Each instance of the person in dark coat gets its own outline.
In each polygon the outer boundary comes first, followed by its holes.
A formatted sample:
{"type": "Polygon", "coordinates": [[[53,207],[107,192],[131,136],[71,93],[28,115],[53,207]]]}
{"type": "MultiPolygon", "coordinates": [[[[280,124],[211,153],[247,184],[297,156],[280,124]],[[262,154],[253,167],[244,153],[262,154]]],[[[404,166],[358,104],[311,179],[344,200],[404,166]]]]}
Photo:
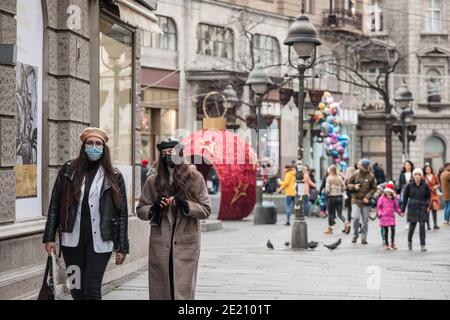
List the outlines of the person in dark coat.
{"type": "MultiPolygon", "coordinates": [[[[100,128],[90,127],[84,129],[80,135],[81,146],[78,157],[65,163],[59,170],[52,192],[43,239],[48,256],[56,252],[56,237],[59,233],[62,254],[66,267],[75,266],[80,285],[71,286],[70,292],[74,300],[101,300],[101,293],[103,277],[112,253],[115,252],[115,260],[117,265],[122,265],[129,251],[127,194],[124,177],[117,168],[112,166],[110,149],[107,144],[109,137],[106,131],[100,128]]],[[[66,276],[70,277],[74,275],[68,267],[66,276]]]]}
{"type": "Polygon", "coordinates": [[[399,196],[400,194],[400,202],[402,201],[404,189],[409,183],[412,179],[412,173],[414,169],[414,165],[411,161],[407,160],[406,162],[405,160],[403,167],[399,176],[397,187],[396,191],[399,196]]]}
{"type": "Polygon", "coordinates": [[[409,227],[408,240],[408,246],[409,250],[412,250],[412,239],[417,223],[419,223],[419,233],[420,237],[421,251],[427,251],[425,247],[425,225],[429,218],[429,207],[431,195],[430,189],[423,179],[423,170],[417,167],[413,172],[413,177],[410,183],[405,188],[402,206],[402,213],[404,213],[407,207],[407,220],[410,225],[409,227]]]}
{"type": "Polygon", "coordinates": [[[377,163],[375,163],[372,168],[376,179],[377,180],[377,184],[385,183],[386,181],[386,177],[384,171],[381,166],[377,163]]]}

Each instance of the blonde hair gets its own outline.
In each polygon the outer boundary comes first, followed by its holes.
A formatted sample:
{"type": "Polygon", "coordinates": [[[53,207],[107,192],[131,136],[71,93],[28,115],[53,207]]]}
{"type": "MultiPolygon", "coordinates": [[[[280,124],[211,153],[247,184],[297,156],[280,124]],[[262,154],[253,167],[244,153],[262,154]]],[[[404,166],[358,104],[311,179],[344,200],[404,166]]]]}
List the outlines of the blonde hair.
{"type": "Polygon", "coordinates": [[[338,174],[338,169],[336,165],[331,165],[330,167],[329,165],[328,171],[327,169],[329,175],[328,175],[330,183],[333,184],[340,184],[341,182],[341,180],[338,174]]]}

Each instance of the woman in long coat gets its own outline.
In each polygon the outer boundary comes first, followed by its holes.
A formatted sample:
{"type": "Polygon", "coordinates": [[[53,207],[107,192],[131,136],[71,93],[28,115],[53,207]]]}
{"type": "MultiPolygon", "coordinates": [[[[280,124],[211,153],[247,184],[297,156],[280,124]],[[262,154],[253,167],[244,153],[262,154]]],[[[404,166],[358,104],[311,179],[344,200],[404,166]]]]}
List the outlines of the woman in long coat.
{"type": "Polygon", "coordinates": [[[404,200],[402,204],[402,212],[404,213],[406,208],[408,208],[407,213],[407,220],[410,224],[408,236],[408,246],[409,250],[412,250],[412,239],[417,223],[419,223],[419,228],[421,251],[427,251],[425,247],[425,225],[428,220],[429,212],[429,207],[431,195],[430,190],[423,179],[423,170],[417,167],[413,172],[413,177],[409,184],[406,187],[404,193],[404,200]]]}
{"type": "Polygon", "coordinates": [[[176,139],[167,139],[157,145],[160,155],[157,174],[149,177],[144,185],[137,209],[137,216],[143,220],[150,220],[151,228],[149,248],[149,299],[154,300],[193,300],[195,296],[198,263],[200,251],[201,229],[199,220],[208,218],[211,211],[211,204],[203,176],[194,167],[182,162],[182,150],[178,157],[175,153],[175,147],[181,146],[176,139]]]}
{"type": "MultiPolygon", "coordinates": [[[[430,165],[426,165],[423,170],[425,175],[424,179],[430,190],[431,195],[430,208],[433,218],[433,225],[434,223],[433,229],[439,229],[437,222],[437,211],[439,210],[440,206],[439,196],[437,191],[440,187],[439,180],[435,174],[434,175],[433,169],[430,165]]],[[[427,230],[431,230],[430,224],[430,220],[428,218],[427,225],[427,230]]]]}

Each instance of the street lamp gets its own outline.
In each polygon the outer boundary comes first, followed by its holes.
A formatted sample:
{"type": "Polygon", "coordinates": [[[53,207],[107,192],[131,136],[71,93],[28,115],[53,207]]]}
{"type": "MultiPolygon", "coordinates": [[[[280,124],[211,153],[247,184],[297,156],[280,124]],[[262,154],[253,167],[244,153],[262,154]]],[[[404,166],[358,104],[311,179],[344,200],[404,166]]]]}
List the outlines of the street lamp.
{"type": "Polygon", "coordinates": [[[256,193],[256,200],[254,218],[255,224],[264,224],[273,222],[271,210],[272,212],[273,210],[272,206],[269,207],[263,206],[262,193],[263,183],[261,179],[261,166],[259,165],[260,153],[260,130],[265,128],[265,126],[261,116],[261,111],[262,97],[266,94],[273,83],[261,64],[258,62],[250,73],[246,83],[256,95],[256,105],[257,141],[257,159],[258,163],[257,170],[256,193]]]}
{"type": "Polygon", "coordinates": [[[304,212],[303,178],[302,171],[303,167],[302,163],[303,157],[303,121],[305,90],[304,85],[305,71],[314,65],[316,58],[316,47],[321,44],[318,34],[316,29],[306,16],[302,14],[298,17],[289,30],[284,44],[289,46],[288,56],[290,65],[294,68],[298,69],[299,73],[298,111],[299,112],[298,125],[298,145],[297,168],[297,191],[295,201],[295,219],[293,225],[291,243],[291,248],[296,249],[308,249],[307,228],[304,212]],[[292,46],[299,59],[296,67],[291,61],[291,48],[292,46]]]}
{"type": "Polygon", "coordinates": [[[401,127],[401,133],[398,129],[395,131],[399,132],[399,136],[402,143],[402,162],[406,161],[409,155],[409,143],[411,140],[415,140],[415,136],[407,134],[409,130],[413,134],[415,130],[415,126],[411,124],[414,115],[413,106],[412,108],[413,97],[411,92],[408,88],[406,83],[404,81],[396,92],[394,96],[395,106],[397,112],[400,113],[401,127]]]}
{"type": "Polygon", "coordinates": [[[235,90],[231,84],[228,84],[222,92],[224,96],[225,96],[227,100],[232,106],[236,106],[240,101],[235,90]]]}

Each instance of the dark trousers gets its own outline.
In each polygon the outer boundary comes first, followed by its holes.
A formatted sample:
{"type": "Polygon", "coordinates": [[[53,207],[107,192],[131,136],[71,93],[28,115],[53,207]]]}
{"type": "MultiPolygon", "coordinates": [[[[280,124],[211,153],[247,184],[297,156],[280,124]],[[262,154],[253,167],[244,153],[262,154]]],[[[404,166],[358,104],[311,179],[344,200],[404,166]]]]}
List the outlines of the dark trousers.
{"type": "MultiPolygon", "coordinates": [[[[80,271],[80,283],[81,287],[71,289],[71,294],[74,300],[101,300],[101,289],[103,276],[109,260],[111,256],[111,252],[105,253],[95,253],[92,242],[82,243],[80,238],[80,244],[76,247],[62,247],[62,252],[67,269],[70,266],[78,266],[80,271]]],[[[72,273],[67,276],[73,278],[77,276],[72,273]]],[[[75,285],[75,282],[70,281],[70,285],[75,285]]]]}
{"type": "Polygon", "coordinates": [[[345,220],[342,214],[342,210],[343,198],[342,196],[329,196],[327,200],[328,216],[329,222],[329,227],[334,226],[335,222],[336,214],[345,224],[345,220]]]}
{"type": "MultiPolygon", "coordinates": [[[[426,233],[425,228],[425,222],[419,222],[419,230],[420,241],[420,245],[423,246],[425,245],[425,237],[426,233]]],[[[409,226],[408,241],[408,242],[412,242],[412,238],[417,224],[418,222],[410,222],[409,226]]]]}
{"type": "MultiPolygon", "coordinates": [[[[437,211],[435,210],[431,210],[433,219],[434,227],[438,226],[437,225],[437,211]]],[[[428,215],[428,217],[427,226],[430,227],[430,215],[428,215]]]]}
{"type": "Polygon", "coordinates": [[[395,237],[395,226],[389,226],[391,227],[382,227],[383,232],[382,232],[385,244],[387,245],[390,243],[388,242],[389,236],[389,228],[391,229],[391,243],[394,243],[395,237]]]}

